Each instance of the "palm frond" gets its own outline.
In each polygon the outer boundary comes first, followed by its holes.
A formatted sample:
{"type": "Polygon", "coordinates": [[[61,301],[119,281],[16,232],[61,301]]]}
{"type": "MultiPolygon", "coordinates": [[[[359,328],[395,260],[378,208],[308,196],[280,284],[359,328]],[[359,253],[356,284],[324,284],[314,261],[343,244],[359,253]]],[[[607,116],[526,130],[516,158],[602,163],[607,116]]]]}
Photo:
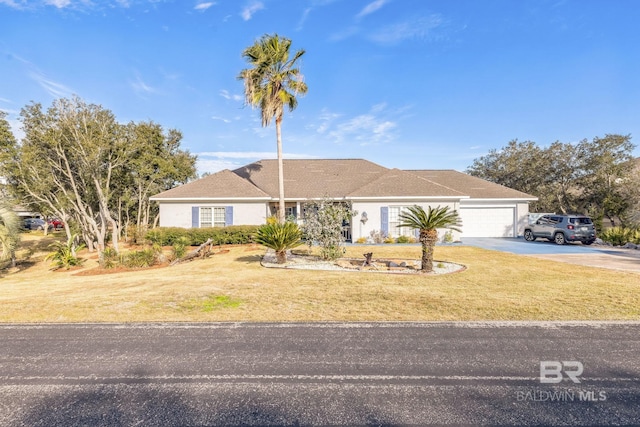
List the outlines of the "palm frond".
{"type": "Polygon", "coordinates": [[[433,208],[429,206],[426,212],[421,206],[415,205],[408,208],[399,214],[400,223],[397,227],[405,227],[422,230],[432,230],[440,228],[448,229],[460,232],[461,221],[457,211],[451,210],[449,206],[442,207],[440,206],[433,208]]]}
{"type": "Polygon", "coordinates": [[[244,81],[245,97],[246,104],[256,108],[260,108],[262,113],[262,126],[268,126],[273,118],[281,118],[286,105],[291,112],[298,106],[296,95],[303,95],[307,93],[307,86],[303,81],[303,77],[299,69],[295,68],[296,62],[306,53],[302,49],[295,52],[291,59],[289,50],[291,45],[291,40],[276,34],[271,35],[265,34],[250,47],[244,50],[242,55],[252,68],[244,69],[238,74],[238,79],[244,81]]]}

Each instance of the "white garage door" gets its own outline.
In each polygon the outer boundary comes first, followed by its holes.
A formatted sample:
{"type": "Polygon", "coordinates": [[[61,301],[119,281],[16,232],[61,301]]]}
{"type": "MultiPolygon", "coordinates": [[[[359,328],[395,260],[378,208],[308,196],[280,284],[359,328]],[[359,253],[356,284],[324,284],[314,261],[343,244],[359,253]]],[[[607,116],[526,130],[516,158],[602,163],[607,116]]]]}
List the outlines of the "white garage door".
{"type": "Polygon", "coordinates": [[[514,208],[508,208],[504,207],[498,208],[478,208],[460,207],[460,214],[462,221],[462,237],[514,237],[515,221],[515,215],[514,208]]]}

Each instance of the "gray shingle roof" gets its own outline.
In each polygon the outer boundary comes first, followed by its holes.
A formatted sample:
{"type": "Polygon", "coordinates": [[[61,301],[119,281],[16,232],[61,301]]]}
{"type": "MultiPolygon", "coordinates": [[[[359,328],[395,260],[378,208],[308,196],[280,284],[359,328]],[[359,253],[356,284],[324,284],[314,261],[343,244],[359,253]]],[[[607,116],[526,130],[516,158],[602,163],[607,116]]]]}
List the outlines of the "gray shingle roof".
{"type": "Polygon", "coordinates": [[[270,196],[249,182],[227,169],[218,172],[169,190],[153,196],[151,200],[166,199],[187,199],[210,198],[268,198],[270,196]]]}
{"type": "Polygon", "coordinates": [[[349,194],[350,197],[436,197],[466,197],[465,194],[439,184],[428,180],[409,172],[397,169],[391,169],[373,181],[369,183],[349,194]]]}
{"type": "MultiPolygon", "coordinates": [[[[283,161],[285,194],[287,199],[332,198],[381,197],[438,197],[527,199],[536,200],[533,196],[453,170],[409,170],[389,169],[363,159],[287,159],[283,161]]],[[[277,160],[261,160],[231,171],[225,170],[153,196],[152,200],[219,198],[256,198],[261,199],[278,197],[278,171],[277,160]]]]}
{"type": "MultiPolygon", "coordinates": [[[[341,198],[353,192],[386,173],[388,169],[366,160],[360,159],[285,159],[283,163],[284,169],[284,183],[285,195],[287,199],[301,199],[329,197],[334,198],[341,198]]],[[[278,169],[277,160],[262,160],[232,171],[274,197],[278,197],[278,169]]]]}
{"type": "Polygon", "coordinates": [[[433,182],[441,184],[467,195],[475,199],[492,199],[496,198],[513,199],[522,199],[537,200],[537,197],[470,175],[453,170],[409,170],[408,172],[412,173],[433,182]]]}

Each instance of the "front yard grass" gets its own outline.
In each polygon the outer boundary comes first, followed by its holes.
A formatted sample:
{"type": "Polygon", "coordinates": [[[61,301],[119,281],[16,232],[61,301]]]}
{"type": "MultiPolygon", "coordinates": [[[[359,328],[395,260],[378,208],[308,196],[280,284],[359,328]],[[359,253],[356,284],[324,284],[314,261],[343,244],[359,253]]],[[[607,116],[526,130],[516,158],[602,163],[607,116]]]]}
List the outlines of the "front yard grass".
{"type": "MultiPolygon", "coordinates": [[[[449,275],[393,275],[352,272],[269,269],[260,266],[260,259],[266,250],[258,246],[230,247],[228,252],[176,266],[98,275],[77,275],[96,266],[95,255],[83,253],[88,259],[81,270],[51,272],[49,262],[41,261],[42,244],[32,243],[30,238],[25,243],[32,261],[23,264],[22,271],[0,271],[0,322],[129,322],[254,321],[259,322],[302,321],[443,321],[466,320],[640,320],[640,274],[577,266],[569,268],[565,264],[471,247],[436,247],[435,259],[465,264],[468,270],[449,275]]],[[[374,257],[420,258],[420,247],[394,245],[369,247],[357,245],[348,248],[346,257],[362,257],[363,252],[374,252],[374,257]]]]}

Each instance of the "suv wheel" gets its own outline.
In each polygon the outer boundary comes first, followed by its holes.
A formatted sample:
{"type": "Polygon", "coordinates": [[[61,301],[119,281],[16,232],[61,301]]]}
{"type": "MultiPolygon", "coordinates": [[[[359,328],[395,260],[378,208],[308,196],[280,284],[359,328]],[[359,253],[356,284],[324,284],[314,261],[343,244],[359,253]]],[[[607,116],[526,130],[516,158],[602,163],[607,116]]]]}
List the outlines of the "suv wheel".
{"type": "Polygon", "coordinates": [[[535,240],[535,236],[533,234],[531,230],[525,230],[524,235],[524,239],[527,241],[533,241],[535,240]]]}
{"type": "Polygon", "coordinates": [[[567,242],[563,233],[556,233],[554,237],[554,240],[556,244],[561,245],[563,245],[567,242]]]}

